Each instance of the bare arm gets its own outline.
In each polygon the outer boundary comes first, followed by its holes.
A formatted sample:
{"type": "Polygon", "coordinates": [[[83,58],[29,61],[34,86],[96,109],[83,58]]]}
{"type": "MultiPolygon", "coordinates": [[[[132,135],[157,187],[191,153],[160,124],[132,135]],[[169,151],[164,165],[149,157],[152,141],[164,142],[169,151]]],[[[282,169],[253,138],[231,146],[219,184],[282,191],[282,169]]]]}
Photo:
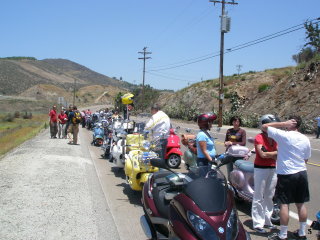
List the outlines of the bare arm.
{"type": "Polygon", "coordinates": [[[262,131],[267,132],[268,128],[268,127],[281,128],[291,128],[296,126],[296,121],[292,119],[284,122],[273,122],[265,124],[262,125],[262,131]]]}
{"type": "Polygon", "coordinates": [[[263,158],[269,158],[276,159],[277,157],[277,151],[269,152],[265,152],[261,150],[261,149],[263,145],[261,144],[256,145],[257,147],[257,151],[260,157],[261,156],[263,158]]]}
{"type": "Polygon", "coordinates": [[[201,150],[205,156],[207,160],[211,162],[212,160],[211,156],[208,154],[207,149],[207,143],[204,141],[199,141],[199,145],[201,150]]]}

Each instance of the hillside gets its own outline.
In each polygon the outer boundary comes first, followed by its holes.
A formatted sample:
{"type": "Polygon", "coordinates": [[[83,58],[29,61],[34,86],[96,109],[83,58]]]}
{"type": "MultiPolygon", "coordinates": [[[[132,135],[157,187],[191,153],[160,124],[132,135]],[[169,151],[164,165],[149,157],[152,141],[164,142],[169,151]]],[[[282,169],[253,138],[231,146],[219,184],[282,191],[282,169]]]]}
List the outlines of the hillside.
{"type": "MultiPolygon", "coordinates": [[[[246,117],[255,116],[260,116],[264,114],[271,113],[277,115],[284,120],[289,114],[299,114],[305,119],[307,124],[313,125],[312,119],[320,113],[320,98],[317,96],[320,88],[320,61],[307,65],[303,68],[288,67],[284,68],[266,70],[262,72],[252,72],[226,77],[224,83],[224,112],[230,112],[232,107],[237,109],[236,113],[246,117]]],[[[215,79],[195,84],[174,93],[168,93],[160,97],[161,104],[168,113],[173,115],[177,113],[182,114],[187,118],[189,114],[212,111],[218,111],[218,102],[219,80],[215,79]]]]}
{"type": "Polygon", "coordinates": [[[0,94],[5,95],[18,95],[30,88],[40,84],[49,84],[71,91],[74,85],[75,80],[78,88],[91,85],[105,85],[123,88],[130,88],[132,84],[108,77],[93,71],[77,63],[64,59],[48,59],[42,60],[24,59],[18,60],[4,59],[0,59],[0,94]]]}

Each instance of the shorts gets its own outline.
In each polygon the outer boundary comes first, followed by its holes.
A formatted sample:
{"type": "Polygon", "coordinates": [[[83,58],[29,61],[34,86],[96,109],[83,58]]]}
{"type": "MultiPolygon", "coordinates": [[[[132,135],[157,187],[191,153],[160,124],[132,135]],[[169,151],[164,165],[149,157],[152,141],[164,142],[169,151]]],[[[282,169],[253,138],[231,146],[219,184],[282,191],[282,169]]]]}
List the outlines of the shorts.
{"type": "Polygon", "coordinates": [[[277,175],[278,177],[278,182],[277,182],[275,195],[280,204],[301,203],[308,202],[310,199],[309,193],[308,182],[307,172],[306,171],[302,171],[294,174],[284,175],[277,175]]]}
{"type": "Polygon", "coordinates": [[[198,167],[203,166],[208,166],[209,162],[206,158],[197,158],[197,165],[198,167]]]}

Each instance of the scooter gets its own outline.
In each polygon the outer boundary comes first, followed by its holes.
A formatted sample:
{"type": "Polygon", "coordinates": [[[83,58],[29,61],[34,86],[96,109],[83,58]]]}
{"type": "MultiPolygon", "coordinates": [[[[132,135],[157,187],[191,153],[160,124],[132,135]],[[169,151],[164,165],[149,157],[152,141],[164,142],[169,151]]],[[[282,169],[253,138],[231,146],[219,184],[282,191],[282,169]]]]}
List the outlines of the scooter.
{"type": "Polygon", "coordinates": [[[168,169],[151,174],[148,179],[143,188],[142,199],[144,214],[140,219],[140,223],[148,239],[185,239],[192,240],[199,239],[230,240],[238,240],[251,239],[249,234],[245,231],[243,226],[238,217],[234,202],[233,192],[229,186],[226,179],[219,168],[224,164],[191,168],[188,174],[177,173],[169,169],[161,159],[151,159],[151,165],[156,167],[168,169]]]}
{"type": "Polygon", "coordinates": [[[104,129],[101,124],[102,123],[97,123],[95,127],[93,129],[93,139],[92,144],[96,146],[102,146],[104,141],[104,129]]]}
{"type": "Polygon", "coordinates": [[[180,139],[178,135],[176,134],[176,130],[180,128],[179,127],[175,129],[171,128],[170,130],[170,133],[168,138],[168,142],[166,147],[165,158],[167,165],[171,168],[177,168],[180,166],[181,162],[181,156],[183,155],[180,149],[180,139]]]}
{"type": "Polygon", "coordinates": [[[115,132],[114,135],[115,133],[114,141],[111,148],[111,157],[110,157],[115,165],[119,168],[124,168],[125,161],[126,147],[126,138],[131,136],[134,130],[135,123],[131,121],[124,121],[120,126],[115,132]]]}
{"type": "Polygon", "coordinates": [[[133,148],[129,153],[125,155],[125,165],[124,169],[126,177],[127,182],[130,186],[132,190],[141,191],[145,182],[146,182],[150,174],[150,173],[157,172],[159,169],[155,167],[150,164],[150,160],[159,156],[155,152],[151,150],[153,144],[146,140],[141,142],[141,138],[138,134],[136,138],[134,144],[127,144],[127,146],[133,148]]]}
{"type": "MultiPolygon", "coordinates": [[[[253,199],[254,189],[254,163],[247,160],[250,158],[251,154],[256,152],[246,147],[238,145],[233,145],[228,148],[227,152],[225,153],[224,157],[228,156],[232,156],[234,160],[233,165],[234,169],[230,172],[229,181],[235,193],[235,199],[239,201],[245,201],[251,203],[253,199]]],[[[276,196],[274,199],[274,206],[273,213],[271,217],[272,224],[280,224],[280,218],[279,214],[280,210],[279,204],[277,201],[276,196]]],[[[252,142],[252,138],[247,141],[252,142]]]]}

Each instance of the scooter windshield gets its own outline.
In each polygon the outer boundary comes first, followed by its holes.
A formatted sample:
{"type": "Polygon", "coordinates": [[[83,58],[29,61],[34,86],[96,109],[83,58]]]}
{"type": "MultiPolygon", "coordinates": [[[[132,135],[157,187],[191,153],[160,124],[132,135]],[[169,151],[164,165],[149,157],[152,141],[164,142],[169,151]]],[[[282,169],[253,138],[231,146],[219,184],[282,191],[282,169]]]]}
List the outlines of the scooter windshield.
{"type": "Polygon", "coordinates": [[[211,167],[204,166],[202,167],[194,168],[190,174],[187,174],[195,180],[187,184],[184,190],[185,194],[191,198],[202,211],[209,212],[216,212],[225,211],[227,207],[227,184],[225,179],[223,175],[219,170],[211,169],[211,167]]]}

